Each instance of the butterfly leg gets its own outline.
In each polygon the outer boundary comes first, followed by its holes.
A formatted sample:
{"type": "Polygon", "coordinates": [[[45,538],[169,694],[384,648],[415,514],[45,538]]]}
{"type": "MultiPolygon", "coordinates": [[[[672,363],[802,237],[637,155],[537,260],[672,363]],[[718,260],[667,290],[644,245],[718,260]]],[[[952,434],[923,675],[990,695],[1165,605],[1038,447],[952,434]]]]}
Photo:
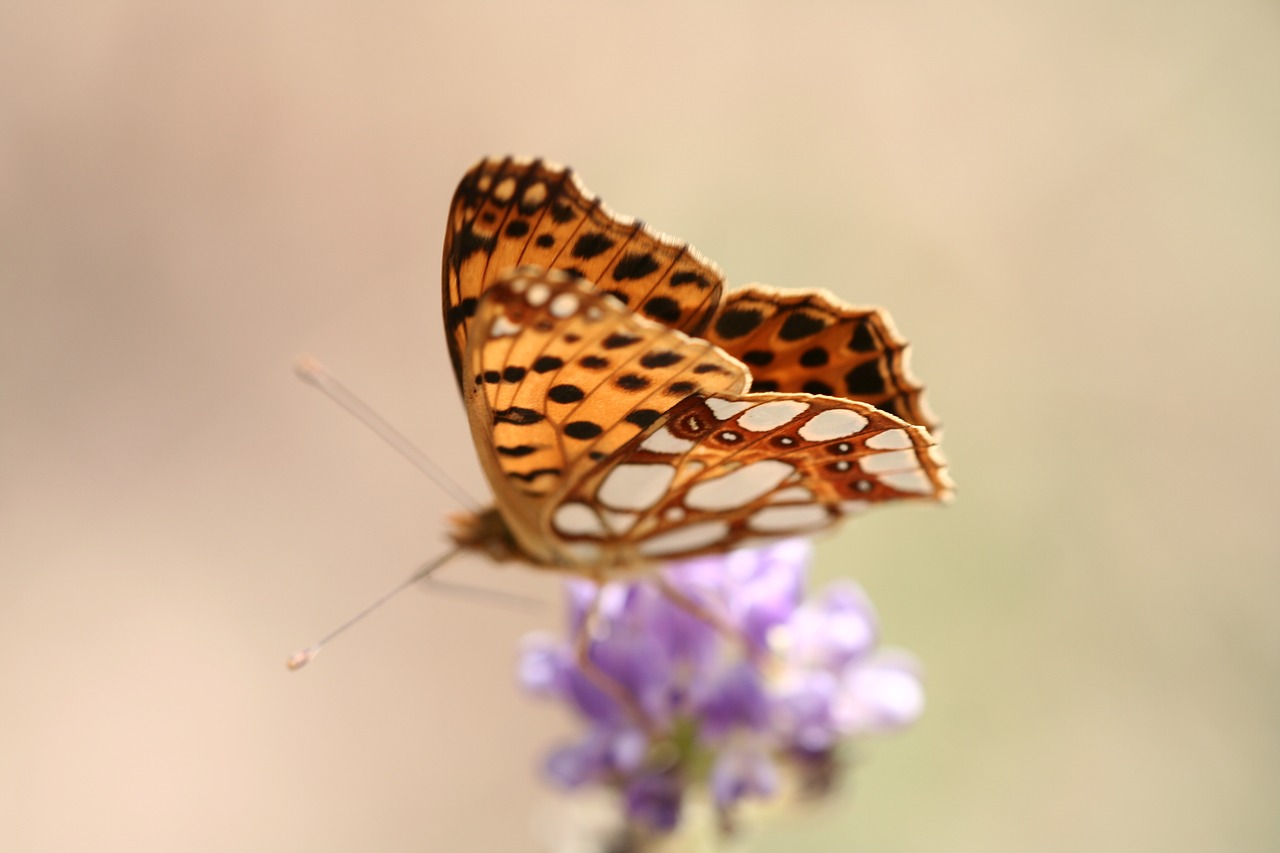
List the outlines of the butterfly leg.
{"type": "Polygon", "coordinates": [[[656,726],[626,687],[598,666],[591,658],[591,647],[600,632],[600,608],[603,590],[603,581],[597,579],[595,594],[584,618],[578,628],[574,641],[576,662],[580,672],[596,687],[621,707],[637,726],[651,738],[658,734],[656,726]]]}

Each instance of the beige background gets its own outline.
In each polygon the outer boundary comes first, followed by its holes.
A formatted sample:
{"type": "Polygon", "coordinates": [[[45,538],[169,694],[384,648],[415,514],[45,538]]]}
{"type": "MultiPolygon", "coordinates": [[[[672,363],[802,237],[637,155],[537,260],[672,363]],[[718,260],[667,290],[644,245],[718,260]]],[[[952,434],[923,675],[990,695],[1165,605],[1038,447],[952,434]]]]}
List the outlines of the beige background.
{"type": "MultiPolygon", "coordinates": [[[[953,508],[888,511],[853,524],[819,545],[822,575],[855,574],[880,606],[888,638],[927,662],[930,710],[912,734],[870,746],[855,783],[832,808],[758,828],[751,850],[968,851],[1270,851],[1280,846],[1280,666],[1276,435],[1280,422],[1280,10],[1263,0],[799,4],[476,3],[448,11],[427,3],[103,3],[5,3],[0,21],[0,849],[19,851],[510,851],[539,849],[561,798],[540,786],[533,767],[567,719],[518,695],[512,675],[518,636],[556,620],[418,591],[402,597],[299,675],[285,674],[282,659],[440,549],[446,498],[356,424],[290,375],[293,356],[311,350],[476,492],[484,489],[445,362],[436,279],[445,207],[460,174],[482,153],[535,153],[572,164],[612,206],[693,241],[736,281],[829,287],[852,301],[886,303],[913,340],[963,493],[953,508]]],[[[469,561],[453,578],[556,600],[555,580],[469,561]]]]}

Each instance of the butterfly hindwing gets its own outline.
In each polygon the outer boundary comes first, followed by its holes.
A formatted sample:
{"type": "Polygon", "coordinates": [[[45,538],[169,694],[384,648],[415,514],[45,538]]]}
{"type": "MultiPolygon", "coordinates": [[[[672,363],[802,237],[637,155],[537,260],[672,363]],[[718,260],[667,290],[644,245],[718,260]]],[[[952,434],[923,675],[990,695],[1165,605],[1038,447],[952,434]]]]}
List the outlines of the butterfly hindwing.
{"type": "Polygon", "coordinates": [[[617,300],[564,272],[522,267],[496,280],[479,302],[465,357],[464,394],[478,451],[501,512],[526,551],[550,563],[565,561],[538,529],[545,502],[610,457],[684,399],[694,394],[741,393],[750,381],[744,366],[711,344],[633,315],[617,300]]]}
{"type": "Polygon", "coordinates": [[[611,293],[634,312],[663,325],[693,334],[703,331],[719,299],[724,277],[717,267],[686,244],[662,234],[636,220],[613,213],[567,169],[541,160],[483,159],[464,176],[451,203],[445,238],[443,265],[445,330],[460,385],[462,357],[480,298],[501,274],[516,266],[531,265],[560,270],[589,279],[603,292],[611,293]]]}
{"type": "Polygon", "coordinates": [[[810,534],[877,503],[906,499],[947,499],[951,485],[929,432],[863,403],[803,394],[715,394],[688,398],[572,488],[548,514],[549,535],[564,538],[580,560],[622,565],[654,559],[679,558],[746,547],[779,537],[810,534]]]}
{"type": "Polygon", "coordinates": [[[936,430],[937,421],[922,398],[922,387],[911,375],[907,366],[908,346],[883,309],[850,306],[821,291],[782,291],[757,284],[730,291],[706,332],[705,337],[748,365],[753,377],[753,390],[829,395],[867,403],[916,425],[936,430]]]}

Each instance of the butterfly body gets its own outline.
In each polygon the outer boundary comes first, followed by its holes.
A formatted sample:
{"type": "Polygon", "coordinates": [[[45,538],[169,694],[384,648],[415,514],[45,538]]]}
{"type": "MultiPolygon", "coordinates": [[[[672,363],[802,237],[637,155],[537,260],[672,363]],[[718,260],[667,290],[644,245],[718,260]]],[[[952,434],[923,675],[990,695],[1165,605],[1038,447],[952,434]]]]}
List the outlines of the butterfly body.
{"type": "Polygon", "coordinates": [[[945,498],[951,487],[927,424],[933,423],[905,369],[905,345],[881,310],[850,307],[819,291],[784,292],[754,285],[722,297],[723,275],[689,246],[611,213],[562,168],[510,159],[481,161],[462,181],[452,207],[444,257],[445,319],[451,354],[484,471],[495,492],[495,508],[462,521],[454,532],[458,543],[496,556],[603,577],[656,560],[721,551],[820,530],[875,503],[904,498],[945,498]]]}

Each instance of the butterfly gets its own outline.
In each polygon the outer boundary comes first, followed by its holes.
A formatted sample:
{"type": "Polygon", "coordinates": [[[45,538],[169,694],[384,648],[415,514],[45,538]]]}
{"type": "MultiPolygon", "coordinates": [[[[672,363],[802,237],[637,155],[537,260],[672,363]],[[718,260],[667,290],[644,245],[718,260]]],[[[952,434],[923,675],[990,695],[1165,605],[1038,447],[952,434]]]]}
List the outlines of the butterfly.
{"type": "Polygon", "coordinates": [[[443,309],[447,342],[479,457],[496,499],[492,508],[458,519],[452,536],[461,548],[601,578],[647,563],[755,546],[774,539],[817,532],[877,503],[915,499],[946,500],[953,488],[930,428],[937,425],[907,367],[907,345],[882,309],[853,307],[820,290],[784,291],[756,284],[726,292],[722,271],[690,246],[610,210],[567,169],[541,160],[497,158],[481,160],[463,176],[450,206],[443,253],[443,309]]]}

